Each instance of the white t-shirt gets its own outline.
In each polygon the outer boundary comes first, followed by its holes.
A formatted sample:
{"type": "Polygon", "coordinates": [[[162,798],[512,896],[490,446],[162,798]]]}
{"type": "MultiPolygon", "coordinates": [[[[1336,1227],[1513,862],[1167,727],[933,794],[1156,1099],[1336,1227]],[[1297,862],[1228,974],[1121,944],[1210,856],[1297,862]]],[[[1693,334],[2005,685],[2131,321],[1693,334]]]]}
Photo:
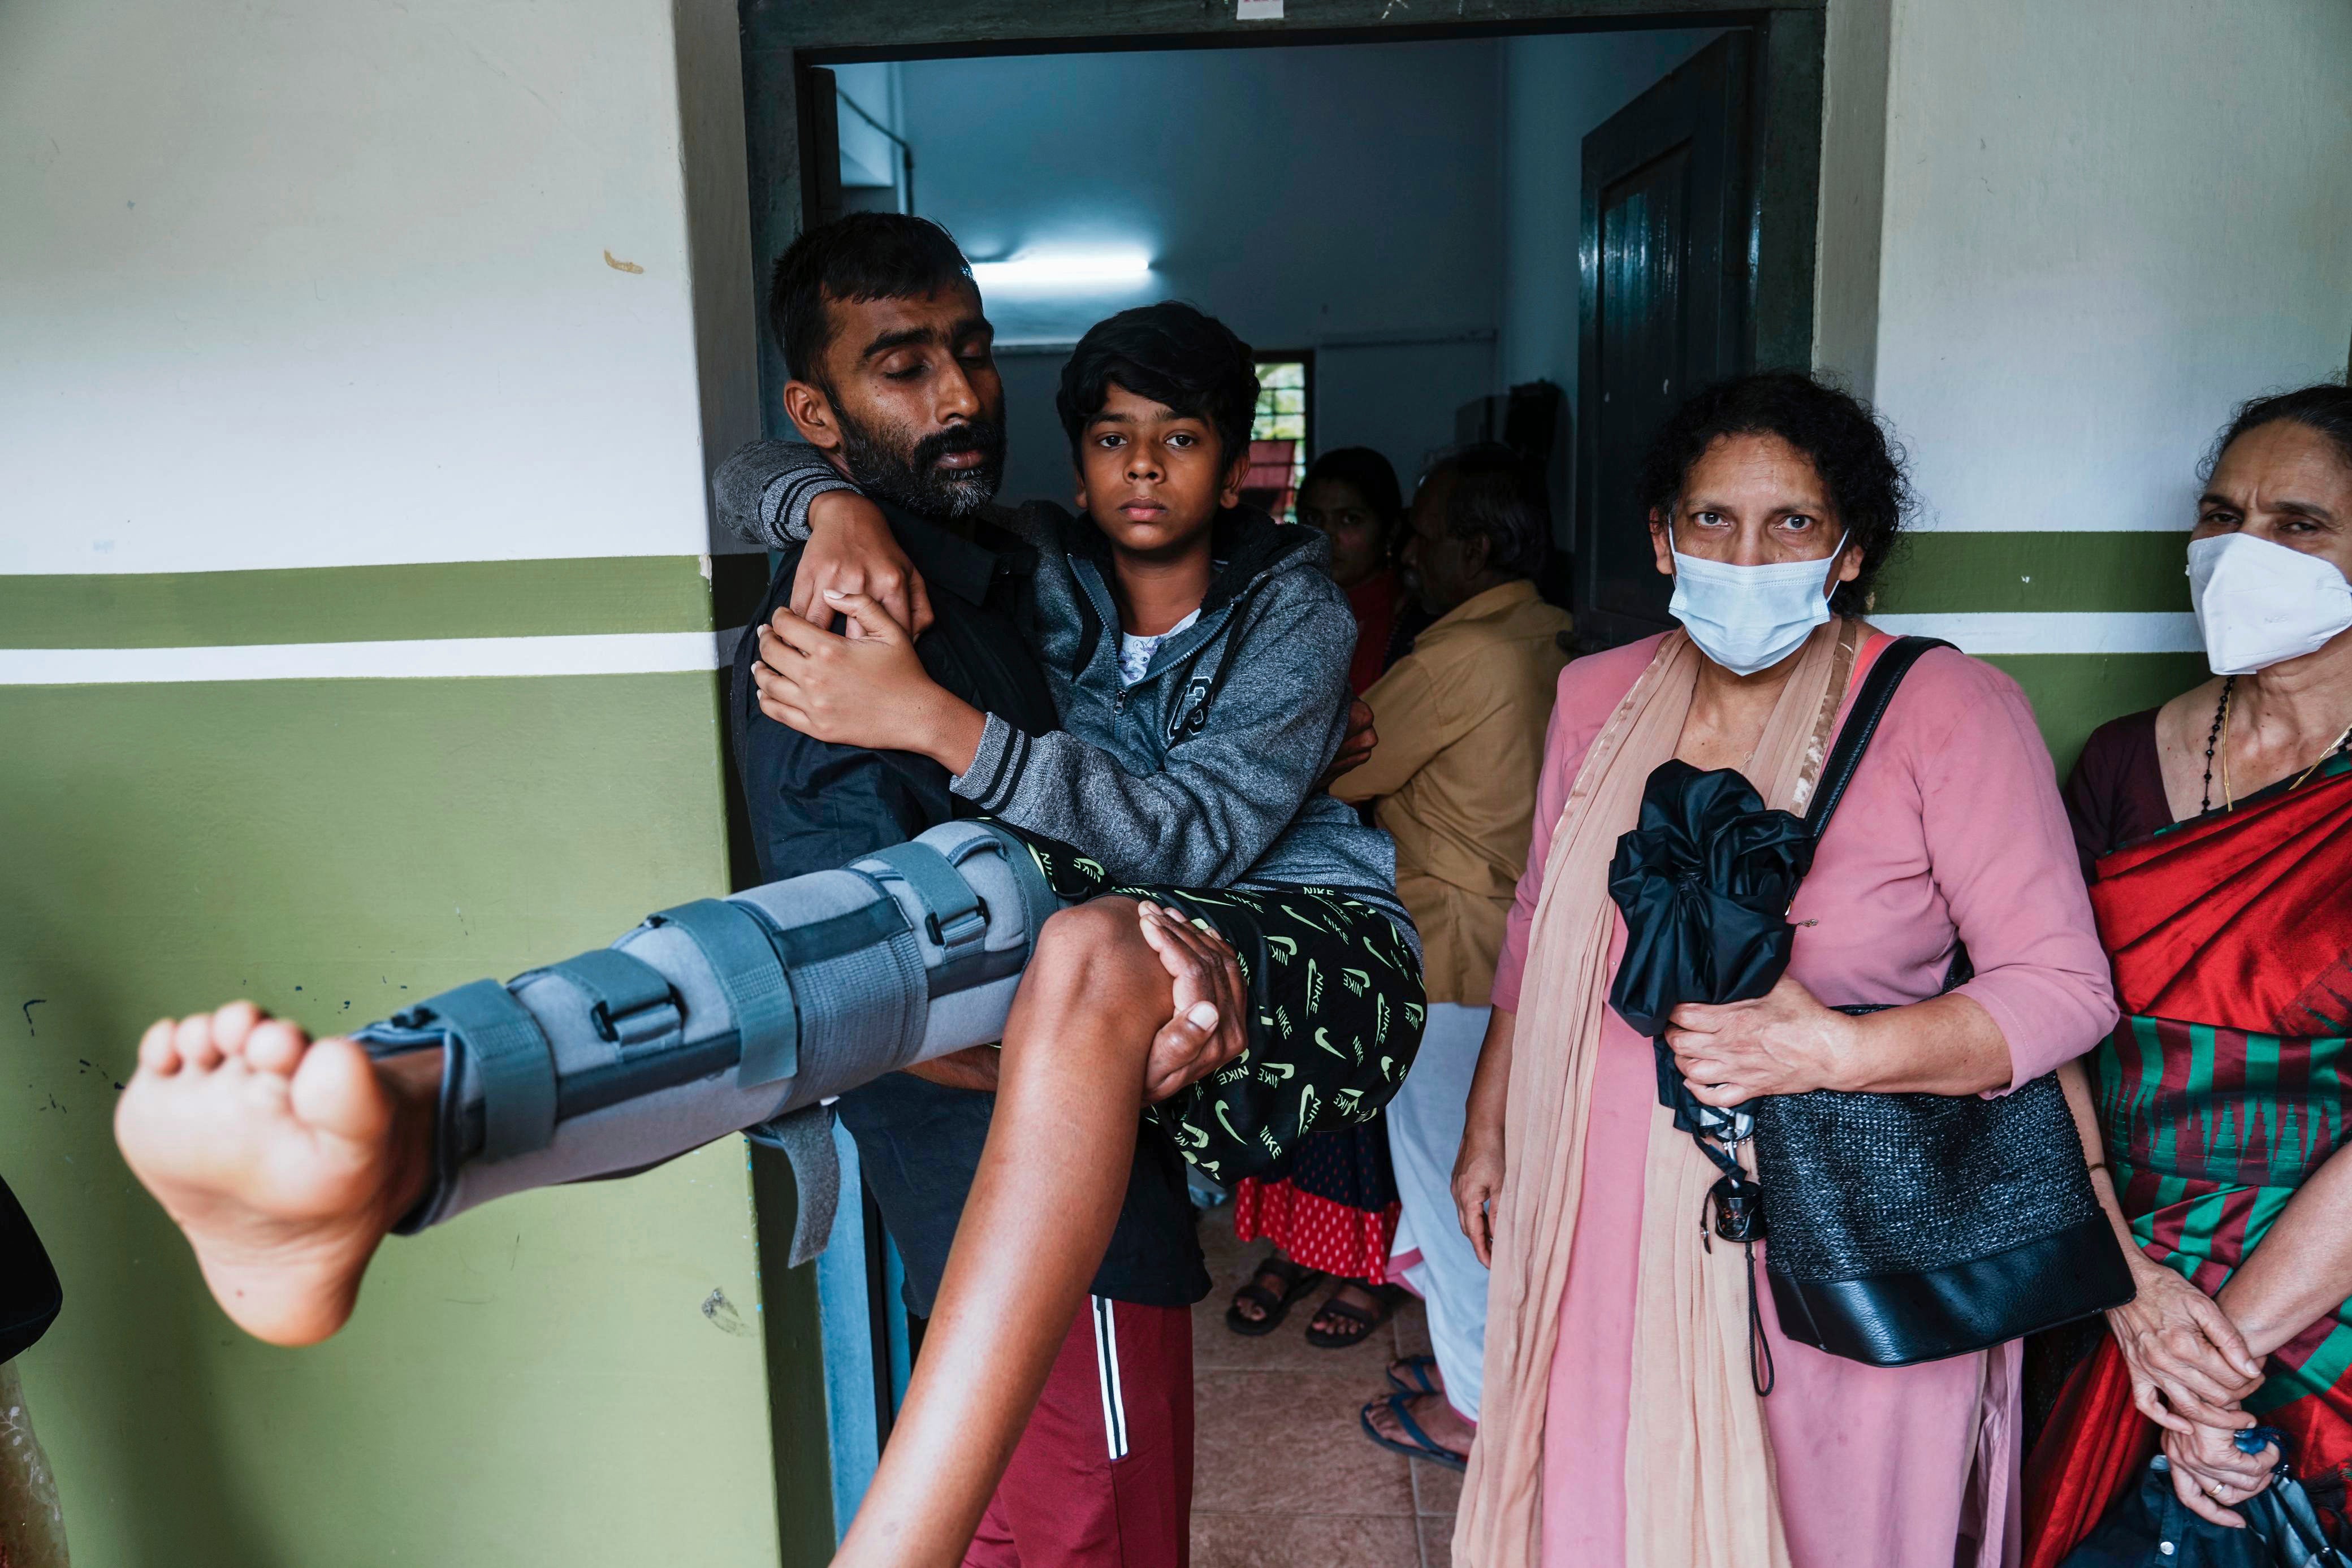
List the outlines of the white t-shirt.
{"type": "Polygon", "coordinates": [[[1130,686],[1143,678],[1159,646],[1167,640],[1181,632],[1196,622],[1200,613],[1197,608],[1163,632],[1150,636],[1138,636],[1122,632],[1120,637],[1119,665],[1122,685],[1130,686]]]}

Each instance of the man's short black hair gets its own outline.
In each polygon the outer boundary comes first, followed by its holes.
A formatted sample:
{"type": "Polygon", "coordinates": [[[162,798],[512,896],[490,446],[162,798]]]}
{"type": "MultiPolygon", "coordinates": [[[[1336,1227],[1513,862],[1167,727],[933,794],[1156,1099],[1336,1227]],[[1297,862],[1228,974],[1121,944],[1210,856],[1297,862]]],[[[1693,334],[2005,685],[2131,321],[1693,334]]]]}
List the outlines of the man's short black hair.
{"type": "Polygon", "coordinates": [[[1488,441],[1459,448],[1438,456],[1423,476],[1423,486],[1449,475],[1453,479],[1443,525],[1447,535],[1463,540],[1484,536],[1488,542],[1487,567],[1509,579],[1535,577],[1543,570],[1549,543],[1550,519],[1544,481],[1533,465],[1509,445],[1488,441]]]}
{"type": "Polygon", "coordinates": [[[1076,457],[1086,425],[1106,406],[1111,383],[1165,406],[1180,416],[1204,419],[1218,434],[1221,462],[1229,464],[1246,453],[1260,388],[1250,348],[1219,320],[1185,303],[1170,301],[1124,310],[1093,326],[1077,343],[1062,374],[1055,404],[1076,457]]]}
{"type": "Polygon", "coordinates": [[[893,213],[860,211],[802,233],[778,260],[773,272],[768,305],[770,321],[792,378],[823,386],[819,364],[835,334],[827,299],[849,302],[922,298],[957,282],[975,287],[968,263],[950,233],[930,220],[893,213]]]}

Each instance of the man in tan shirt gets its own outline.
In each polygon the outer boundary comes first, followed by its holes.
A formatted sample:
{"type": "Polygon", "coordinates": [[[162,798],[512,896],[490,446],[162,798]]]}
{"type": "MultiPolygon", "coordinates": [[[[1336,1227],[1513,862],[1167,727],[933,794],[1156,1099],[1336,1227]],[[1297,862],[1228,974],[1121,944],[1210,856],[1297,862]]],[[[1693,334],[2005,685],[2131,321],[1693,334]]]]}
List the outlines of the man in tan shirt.
{"type": "Polygon", "coordinates": [[[1466,1456],[1477,1413],[1487,1279],[1456,1221],[1450,1182],[1512,894],[1527,862],[1544,737],[1566,651],[1570,617],[1538,598],[1531,578],[1541,565],[1549,527],[1539,483],[1508,447],[1482,444],[1441,459],[1423,478],[1412,507],[1403,564],[1425,608],[1440,617],[1365,695],[1379,737],[1370,759],[1334,782],[1330,792],[1346,802],[1373,802],[1376,821],[1396,840],[1398,891],[1421,932],[1430,1006],[1419,1059],[1385,1114],[1402,1210],[1390,1267],[1426,1301],[1435,1362],[1398,1363],[1391,1374],[1401,1391],[1365,1406],[1363,1423],[1377,1442],[1445,1463],[1466,1456]]]}

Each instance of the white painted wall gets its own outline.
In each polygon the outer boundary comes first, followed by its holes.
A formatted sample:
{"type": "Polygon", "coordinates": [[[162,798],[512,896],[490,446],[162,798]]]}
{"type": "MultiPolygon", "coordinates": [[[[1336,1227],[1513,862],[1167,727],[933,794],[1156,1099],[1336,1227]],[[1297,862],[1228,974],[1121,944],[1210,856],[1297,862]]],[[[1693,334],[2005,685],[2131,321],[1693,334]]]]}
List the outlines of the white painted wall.
{"type": "Polygon", "coordinates": [[[1582,141],[1584,136],[1721,33],[1719,28],[1524,37],[1505,41],[1504,210],[1505,236],[1500,369],[1504,386],[1549,378],[1573,394],[1577,382],[1582,141]]]}
{"type": "MultiPolygon", "coordinates": [[[[718,336],[750,327],[714,316],[705,365],[698,366],[672,0],[583,0],[557,13],[522,0],[414,0],[406,5],[188,6],[152,0],[0,5],[0,572],[136,571],[698,551],[708,549],[700,391],[740,401],[749,383],[718,336]]],[[[728,131],[731,33],[689,26],[698,55],[685,66],[717,95],[694,116],[711,142],[728,131]]],[[[742,246],[740,101],[731,161],[734,243],[742,246]]],[[[729,202],[704,202],[723,251],[729,202]]],[[[713,436],[751,428],[730,412],[713,436]]]]}
{"type": "Polygon", "coordinates": [[[1910,447],[1929,526],[1962,529],[2148,529],[2188,526],[2196,461],[2234,402],[2265,390],[2344,372],[2352,333],[2352,6],[2339,0],[2218,4],[2213,0],[1895,0],[1888,68],[1883,239],[1874,360],[1875,395],[1910,447]]]}

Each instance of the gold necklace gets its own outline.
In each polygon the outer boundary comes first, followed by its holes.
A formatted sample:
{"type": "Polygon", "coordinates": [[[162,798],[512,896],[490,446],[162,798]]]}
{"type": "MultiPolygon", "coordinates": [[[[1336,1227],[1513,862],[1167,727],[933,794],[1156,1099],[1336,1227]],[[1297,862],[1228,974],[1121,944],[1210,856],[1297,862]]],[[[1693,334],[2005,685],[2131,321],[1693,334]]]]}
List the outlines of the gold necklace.
{"type": "Polygon", "coordinates": [[[2230,688],[2225,685],[2220,747],[2225,805],[2225,813],[2234,809],[2234,802],[2230,773],[2229,745],[2230,726],[2233,706],[2230,688]]]}
{"type": "MultiPolygon", "coordinates": [[[[2352,726],[2348,726],[2339,736],[2336,740],[2322,752],[2317,759],[2288,786],[2289,790],[2298,788],[2311,778],[2326,760],[2352,742],[2352,726]]],[[[2226,757],[2225,753],[2225,787],[2226,790],[2226,757]]]]}

